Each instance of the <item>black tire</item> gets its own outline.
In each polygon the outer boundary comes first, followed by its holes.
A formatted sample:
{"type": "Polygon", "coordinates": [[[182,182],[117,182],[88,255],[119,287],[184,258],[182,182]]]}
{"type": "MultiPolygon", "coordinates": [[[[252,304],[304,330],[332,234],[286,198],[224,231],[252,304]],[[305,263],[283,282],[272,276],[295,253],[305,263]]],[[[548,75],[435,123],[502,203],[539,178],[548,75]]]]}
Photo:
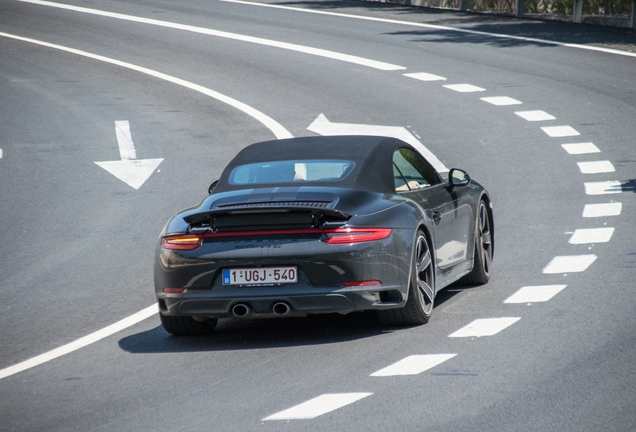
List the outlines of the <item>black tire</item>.
{"type": "Polygon", "coordinates": [[[204,321],[198,321],[189,316],[165,316],[159,313],[162,325],[167,332],[174,335],[198,335],[211,333],[214,329],[217,323],[218,319],[208,319],[204,321]]]}
{"type": "Polygon", "coordinates": [[[386,326],[402,326],[419,325],[427,323],[432,313],[434,302],[435,291],[434,276],[434,265],[430,245],[423,232],[418,230],[412,260],[411,278],[407,301],[404,307],[395,309],[391,309],[378,311],[378,316],[381,323],[386,326]]]}
{"type": "Polygon", "coordinates": [[[483,200],[479,203],[475,242],[474,266],[472,271],[464,279],[465,283],[471,285],[482,285],[488,282],[490,278],[493,255],[493,246],[492,223],[491,218],[486,206],[486,204],[483,200]]]}

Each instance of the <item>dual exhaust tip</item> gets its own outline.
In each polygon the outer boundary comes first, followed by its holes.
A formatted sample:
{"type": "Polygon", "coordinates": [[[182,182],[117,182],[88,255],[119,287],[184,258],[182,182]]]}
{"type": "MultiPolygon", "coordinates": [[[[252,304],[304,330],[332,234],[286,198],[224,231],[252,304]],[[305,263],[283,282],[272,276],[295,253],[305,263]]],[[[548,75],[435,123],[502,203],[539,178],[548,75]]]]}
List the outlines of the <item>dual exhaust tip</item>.
{"type": "MultiPolygon", "coordinates": [[[[241,303],[236,303],[232,308],[232,313],[234,317],[240,318],[244,317],[252,313],[252,309],[249,305],[241,303]]],[[[291,308],[286,302],[276,302],[272,308],[272,312],[277,315],[282,316],[286,315],[290,312],[291,308]]]]}

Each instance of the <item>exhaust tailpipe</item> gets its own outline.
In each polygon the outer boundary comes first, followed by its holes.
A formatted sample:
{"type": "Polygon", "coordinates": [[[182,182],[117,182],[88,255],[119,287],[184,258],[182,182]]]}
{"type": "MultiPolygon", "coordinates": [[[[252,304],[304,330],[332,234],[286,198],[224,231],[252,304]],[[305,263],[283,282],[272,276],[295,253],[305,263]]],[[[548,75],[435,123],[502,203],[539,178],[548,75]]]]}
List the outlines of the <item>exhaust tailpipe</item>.
{"type": "Polygon", "coordinates": [[[238,318],[244,317],[250,313],[251,313],[251,309],[248,305],[240,303],[234,305],[232,309],[232,314],[236,317],[240,317],[238,318]]]}
{"type": "Polygon", "coordinates": [[[290,307],[287,303],[283,302],[279,302],[273,305],[273,312],[277,315],[281,316],[285,315],[289,313],[291,308],[290,307]]]}

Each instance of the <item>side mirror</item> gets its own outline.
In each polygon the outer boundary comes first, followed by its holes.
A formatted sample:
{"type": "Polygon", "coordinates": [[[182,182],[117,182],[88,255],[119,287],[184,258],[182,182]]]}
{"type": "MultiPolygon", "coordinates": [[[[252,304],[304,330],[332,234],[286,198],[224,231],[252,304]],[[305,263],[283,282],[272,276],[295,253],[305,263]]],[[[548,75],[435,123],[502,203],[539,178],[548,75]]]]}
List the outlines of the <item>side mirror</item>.
{"type": "Polygon", "coordinates": [[[216,180],[209,186],[208,190],[208,194],[212,194],[214,189],[218,183],[218,180],[216,180]]]}
{"type": "Polygon", "coordinates": [[[460,169],[452,168],[449,173],[449,181],[450,185],[454,187],[465,186],[469,184],[471,180],[467,172],[460,169]]]}

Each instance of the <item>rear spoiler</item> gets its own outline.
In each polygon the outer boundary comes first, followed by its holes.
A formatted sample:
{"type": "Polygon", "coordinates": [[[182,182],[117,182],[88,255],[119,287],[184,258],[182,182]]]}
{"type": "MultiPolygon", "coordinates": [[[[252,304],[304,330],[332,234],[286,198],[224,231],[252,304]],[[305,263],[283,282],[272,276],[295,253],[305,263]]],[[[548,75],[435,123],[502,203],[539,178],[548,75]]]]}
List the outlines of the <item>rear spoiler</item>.
{"type": "Polygon", "coordinates": [[[309,228],[323,228],[333,226],[341,226],[351,217],[348,213],[334,209],[323,208],[313,205],[305,206],[297,204],[292,205],[270,202],[266,203],[250,203],[228,206],[185,216],[184,220],[189,224],[188,232],[223,231],[231,231],[240,230],[261,225],[270,229],[282,229],[293,226],[305,226],[309,228]]]}

